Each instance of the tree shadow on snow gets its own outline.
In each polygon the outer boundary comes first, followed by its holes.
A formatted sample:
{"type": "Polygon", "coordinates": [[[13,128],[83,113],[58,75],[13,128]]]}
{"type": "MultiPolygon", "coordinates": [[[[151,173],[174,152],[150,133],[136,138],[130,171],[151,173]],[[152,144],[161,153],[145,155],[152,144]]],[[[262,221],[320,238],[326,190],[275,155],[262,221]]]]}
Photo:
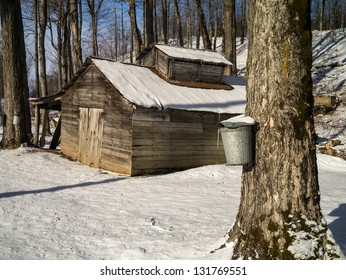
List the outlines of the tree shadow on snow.
{"type": "Polygon", "coordinates": [[[123,180],[125,180],[128,178],[110,178],[112,179],[108,179],[100,181],[94,182],[96,181],[78,183],[73,185],[67,185],[54,187],[46,189],[31,190],[25,191],[18,191],[14,192],[0,193],[0,199],[9,198],[19,196],[34,194],[38,194],[45,193],[62,191],[68,189],[78,188],[89,187],[108,183],[115,182],[123,180]]]}
{"type": "Polygon", "coordinates": [[[346,256],[346,203],[342,203],[344,204],[340,204],[338,208],[334,209],[329,215],[335,217],[339,217],[327,226],[329,227],[329,228],[332,232],[335,240],[339,245],[345,256],[346,256]]]}

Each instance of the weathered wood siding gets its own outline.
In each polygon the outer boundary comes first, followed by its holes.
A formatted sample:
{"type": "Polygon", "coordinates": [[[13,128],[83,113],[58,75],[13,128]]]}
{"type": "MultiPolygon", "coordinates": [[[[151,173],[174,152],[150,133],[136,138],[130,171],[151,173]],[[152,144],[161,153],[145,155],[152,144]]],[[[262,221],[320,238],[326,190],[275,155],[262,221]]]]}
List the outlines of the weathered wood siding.
{"type": "Polygon", "coordinates": [[[200,75],[199,79],[201,82],[212,83],[216,83],[218,84],[222,82],[222,80],[224,73],[224,69],[222,66],[216,65],[206,64],[202,64],[200,70],[200,75]]]}
{"type": "Polygon", "coordinates": [[[168,77],[169,73],[169,57],[161,51],[159,50],[157,50],[155,51],[156,55],[156,69],[160,71],[165,77],[168,77]]]}
{"type": "Polygon", "coordinates": [[[61,152],[73,159],[79,160],[83,163],[97,167],[124,174],[131,175],[132,139],[132,117],[133,105],[123,97],[95,66],[90,66],[86,71],[74,84],[68,91],[62,100],[62,121],[61,152]]]}
{"type": "Polygon", "coordinates": [[[151,67],[156,65],[156,50],[154,47],[148,54],[144,56],[142,63],[142,64],[146,66],[151,67]]]}
{"type": "Polygon", "coordinates": [[[198,81],[200,74],[199,76],[200,67],[199,63],[175,60],[170,62],[170,74],[169,79],[181,81],[198,81]]]}
{"type": "Polygon", "coordinates": [[[232,116],[228,114],[217,115],[213,113],[193,112],[177,110],[168,110],[162,111],[151,109],[137,108],[134,114],[133,121],[133,161],[132,168],[133,175],[160,172],[169,170],[182,169],[211,164],[218,164],[226,162],[221,139],[218,135],[218,128],[219,122],[232,116]]]}
{"type": "Polygon", "coordinates": [[[209,64],[205,64],[197,62],[193,62],[178,60],[171,60],[169,64],[170,69],[169,70],[169,79],[181,81],[195,81],[209,83],[214,83],[219,84],[222,82],[223,72],[223,67],[221,66],[209,64]]]}

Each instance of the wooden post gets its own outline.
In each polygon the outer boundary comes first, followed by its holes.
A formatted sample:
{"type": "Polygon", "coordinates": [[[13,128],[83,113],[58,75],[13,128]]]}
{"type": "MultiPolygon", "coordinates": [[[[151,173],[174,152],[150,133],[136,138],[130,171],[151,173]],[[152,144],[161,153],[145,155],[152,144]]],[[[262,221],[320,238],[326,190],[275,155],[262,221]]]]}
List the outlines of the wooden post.
{"type": "Polygon", "coordinates": [[[38,146],[39,134],[40,118],[40,110],[39,105],[35,105],[35,113],[34,136],[33,144],[36,146],[38,146]]]}

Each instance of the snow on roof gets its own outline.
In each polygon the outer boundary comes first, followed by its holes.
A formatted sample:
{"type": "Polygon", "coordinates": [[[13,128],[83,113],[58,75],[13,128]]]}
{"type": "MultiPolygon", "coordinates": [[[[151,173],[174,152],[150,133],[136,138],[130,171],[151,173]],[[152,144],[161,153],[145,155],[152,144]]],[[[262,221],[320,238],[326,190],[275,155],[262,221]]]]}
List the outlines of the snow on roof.
{"type": "Polygon", "coordinates": [[[155,74],[149,69],[145,67],[106,60],[91,58],[92,61],[106,77],[120,92],[123,96],[131,102],[137,105],[149,108],[154,107],[161,109],[178,109],[196,111],[205,111],[219,113],[241,114],[245,112],[246,98],[245,86],[239,85],[235,85],[233,90],[191,88],[174,85],[167,82],[155,74]]]}
{"type": "Polygon", "coordinates": [[[232,65],[232,63],[225,58],[219,53],[214,51],[207,50],[193,49],[173,46],[165,45],[160,45],[156,44],[155,47],[171,57],[195,61],[197,60],[212,63],[219,64],[232,65]]]}

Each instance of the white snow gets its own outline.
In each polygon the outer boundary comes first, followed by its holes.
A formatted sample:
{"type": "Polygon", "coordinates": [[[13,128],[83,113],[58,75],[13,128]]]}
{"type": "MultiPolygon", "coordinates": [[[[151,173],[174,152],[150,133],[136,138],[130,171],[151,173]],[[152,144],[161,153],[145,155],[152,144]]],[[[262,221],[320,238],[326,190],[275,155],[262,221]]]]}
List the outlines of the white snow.
{"type": "Polygon", "coordinates": [[[220,64],[220,63],[228,65],[232,65],[232,63],[226,59],[219,53],[214,51],[197,49],[192,49],[174,46],[175,47],[168,45],[161,45],[157,44],[154,46],[169,56],[174,58],[189,59],[187,60],[200,61],[214,63],[220,64]]]}
{"type": "MultiPolygon", "coordinates": [[[[192,88],[174,85],[167,82],[155,74],[149,68],[105,60],[91,58],[94,63],[114,86],[118,89],[123,96],[134,104],[149,108],[154,107],[161,109],[177,109],[199,111],[206,111],[220,113],[240,114],[245,112],[246,98],[246,93],[245,86],[241,85],[241,82],[236,85],[233,90],[211,89],[192,88]]],[[[225,82],[229,81],[226,78],[225,82]]],[[[241,77],[239,80],[243,80],[241,77]]]]}
{"type": "Polygon", "coordinates": [[[242,126],[250,126],[255,124],[255,120],[252,117],[243,115],[238,115],[240,116],[233,117],[220,122],[222,123],[221,124],[225,126],[225,127],[234,128],[242,126]]]}
{"type": "MultiPolygon", "coordinates": [[[[29,148],[21,148],[17,150],[0,150],[0,245],[1,259],[224,259],[230,257],[232,248],[211,254],[211,250],[217,248],[224,241],[223,237],[233,224],[239,206],[241,167],[220,165],[203,167],[166,175],[131,178],[108,174],[66,159],[55,153],[29,148]]],[[[339,158],[319,154],[318,160],[323,212],[335,239],[345,254],[346,250],[346,162],[339,158]]]]}

